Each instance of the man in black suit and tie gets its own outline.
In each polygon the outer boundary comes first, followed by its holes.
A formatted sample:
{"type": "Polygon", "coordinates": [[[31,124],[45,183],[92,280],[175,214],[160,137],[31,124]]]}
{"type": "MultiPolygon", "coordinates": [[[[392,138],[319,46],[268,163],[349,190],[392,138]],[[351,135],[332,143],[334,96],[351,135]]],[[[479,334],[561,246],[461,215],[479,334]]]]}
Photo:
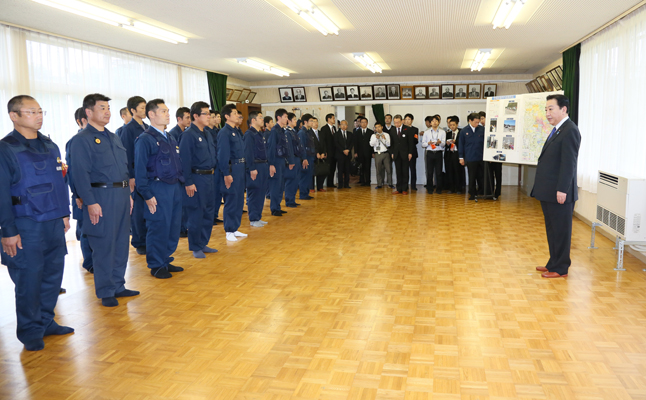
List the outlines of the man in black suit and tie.
{"type": "Polygon", "coordinates": [[[355,89],[354,88],[350,88],[349,90],[350,92],[347,97],[347,99],[358,99],[359,97],[357,93],[355,93],[355,89]]]}
{"type": "Polygon", "coordinates": [[[326,125],[323,126],[320,131],[322,139],[325,143],[328,156],[328,162],[330,166],[330,172],[327,178],[326,186],[329,188],[335,188],[334,179],[337,165],[336,158],[335,139],[334,141],[335,134],[337,129],[335,125],[336,122],[334,114],[331,113],[326,115],[326,125]]]}
{"type": "MultiPolygon", "coordinates": [[[[316,163],[323,162],[327,162],[327,149],[325,141],[321,133],[318,129],[318,120],[315,116],[310,119],[311,128],[308,132],[314,142],[314,146],[316,154],[316,163]]],[[[316,184],[316,190],[320,192],[325,192],[325,189],[323,188],[323,184],[326,177],[325,175],[318,175],[314,177],[316,184]]]]}
{"type": "Polygon", "coordinates": [[[409,165],[413,157],[413,153],[417,151],[416,146],[418,140],[409,134],[413,132],[406,132],[402,123],[402,116],[398,114],[394,116],[394,125],[393,129],[394,133],[391,137],[391,141],[392,157],[395,163],[397,179],[396,191],[392,194],[399,194],[408,195],[409,165]]]}
{"type": "Polygon", "coordinates": [[[485,97],[493,97],[495,96],[495,92],[493,91],[491,87],[487,87],[487,90],[485,92],[485,97]]]}
{"type": "Polygon", "coordinates": [[[305,96],[302,94],[300,89],[296,89],[295,94],[295,100],[299,100],[303,101],[305,100],[305,96]]]}
{"type": "Polygon", "coordinates": [[[413,126],[414,116],[409,113],[405,115],[404,122],[404,133],[411,138],[410,140],[414,141],[414,147],[412,153],[412,157],[409,164],[410,172],[411,190],[417,191],[416,185],[417,175],[417,170],[416,165],[418,156],[418,152],[417,145],[419,141],[419,129],[413,126]]]}
{"type": "Polygon", "coordinates": [[[336,91],[335,95],[335,99],[345,100],[345,93],[343,93],[342,88],[337,88],[336,91]]]}
{"type": "Polygon", "coordinates": [[[367,128],[368,124],[368,119],[364,117],[360,117],[359,120],[360,126],[356,129],[355,140],[355,157],[359,159],[361,163],[361,169],[360,176],[361,186],[370,186],[371,182],[371,167],[373,155],[373,149],[370,145],[370,139],[374,132],[370,129],[367,128]]]}
{"type": "Polygon", "coordinates": [[[353,134],[347,130],[347,122],[344,120],[340,122],[340,129],[337,130],[334,136],[336,151],[336,156],[338,167],[338,189],[345,188],[349,189],[350,169],[350,163],[351,157],[350,152],[353,146],[353,134]]]}
{"type": "Polygon", "coordinates": [[[569,119],[569,99],[562,95],[551,95],[547,97],[546,116],[550,124],[554,127],[545,143],[538,161],[534,186],[530,195],[540,201],[544,215],[550,258],[545,267],[537,267],[536,270],[543,272],[542,277],[547,278],[567,277],[569,268],[571,264],[570,254],[573,212],[575,203],[578,198],[577,175],[577,162],[581,139],[580,133],[576,124],[569,119]]]}

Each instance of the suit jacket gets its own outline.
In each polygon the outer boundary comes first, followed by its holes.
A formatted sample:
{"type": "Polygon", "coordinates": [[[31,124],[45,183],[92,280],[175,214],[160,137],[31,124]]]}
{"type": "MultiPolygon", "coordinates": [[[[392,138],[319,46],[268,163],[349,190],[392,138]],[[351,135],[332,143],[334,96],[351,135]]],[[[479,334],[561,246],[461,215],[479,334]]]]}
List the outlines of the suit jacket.
{"type": "Polygon", "coordinates": [[[456,92],[455,95],[456,98],[466,98],[466,93],[464,92],[456,92]]]}
{"type": "Polygon", "coordinates": [[[534,186],[530,195],[541,201],[557,203],[556,191],[566,193],[566,203],[571,203],[578,200],[577,171],[578,156],[581,139],[579,130],[574,122],[568,118],[544,145],[538,160],[534,186]]]}
{"type": "MultiPolygon", "coordinates": [[[[455,134],[455,138],[454,136],[454,132],[447,128],[446,133],[446,139],[447,141],[452,139],[455,140],[455,145],[459,148],[460,131],[458,128],[458,132],[455,134]]],[[[458,152],[452,152],[449,145],[445,145],[445,156],[450,155],[453,153],[458,154],[458,152]]]]}
{"type": "Polygon", "coordinates": [[[373,153],[373,149],[370,145],[370,139],[374,132],[370,129],[366,128],[366,134],[362,136],[362,128],[358,128],[355,132],[355,143],[354,141],[355,148],[355,152],[357,152],[360,157],[371,157],[373,153]]]}
{"type": "Polygon", "coordinates": [[[326,144],[321,135],[321,131],[320,130],[318,131],[320,140],[316,137],[316,135],[312,129],[309,129],[308,132],[314,143],[315,152],[318,153],[323,154],[327,153],[327,148],[326,144]]]}
{"type": "Polygon", "coordinates": [[[335,145],[334,134],[327,122],[324,126],[319,129],[319,132],[323,141],[325,142],[328,155],[328,157],[336,157],[335,150],[335,145]]]}
{"type": "Polygon", "coordinates": [[[296,98],[294,99],[299,100],[305,100],[305,96],[303,95],[298,95],[294,97],[296,98]]]}
{"type": "Polygon", "coordinates": [[[351,132],[346,130],[346,138],[344,139],[341,129],[338,129],[334,135],[335,143],[336,154],[336,158],[339,159],[343,157],[351,157],[350,152],[347,156],[342,152],[345,150],[351,150],[353,146],[354,138],[355,135],[351,132]]]}
{"type": "Polygon", "coordinates": [[[486,93],[485,91],[485,97],[492,97],[496,94],[495,93],[491,91],[487,91],[486,93]]]}
{"type": "Polygon", "coordinates": [[[413,126],[409,127],[403,126],[403,131],[408,135],[412,136],[414,141],[414,150],[412,153],[412,158],[414,159],[418,157],[417,145],[420,139],[419,134],[419,129],[413,126]]]}
{"type": "Polygon", "coordinates": [[[418,139],[414,137],[413,133],[409,128],[409,132],[406,131],[406,127],[402,125],[402,137],[399,137],[397,133],[397,128],[393,126],[392,128],[391,141],[391,146],[390,148],[395,158],[402,157],[408,159],[408,154],[412,154],[414,155],[417,151],[416,147],[418,139]]]}
{"type": "Polygon", "coordinates": [[[348,94],[347,97],[347,99],[357,99],[359,98],[358,94],[348,94]]]}

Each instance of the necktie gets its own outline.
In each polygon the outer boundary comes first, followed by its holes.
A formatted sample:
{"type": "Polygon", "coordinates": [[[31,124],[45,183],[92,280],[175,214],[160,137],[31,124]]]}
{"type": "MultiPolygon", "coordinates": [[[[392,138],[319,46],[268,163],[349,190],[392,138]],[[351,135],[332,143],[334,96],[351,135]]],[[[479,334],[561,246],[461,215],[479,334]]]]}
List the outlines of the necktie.
{"type": "Polygon", "coordinates": [[[398,128],[398,136],[401,137],[401,128],[398,128]]]}
{"type": "Polygon", "coordinates": [[[556,128],[554,127],[547,139],[549,141],[552,136],[556,131],[556,128]]]}
{"type": "Polygon", "coordinates": [[[366,131],[364,130],[362,130],[362,135],[364,135],[365,137],[366,131]]]}
{"type": "Polygon", "coordinates": [[[346,132],[344,131],[342,131],[344,140],[348,139],[346,137],[346,132]]]}

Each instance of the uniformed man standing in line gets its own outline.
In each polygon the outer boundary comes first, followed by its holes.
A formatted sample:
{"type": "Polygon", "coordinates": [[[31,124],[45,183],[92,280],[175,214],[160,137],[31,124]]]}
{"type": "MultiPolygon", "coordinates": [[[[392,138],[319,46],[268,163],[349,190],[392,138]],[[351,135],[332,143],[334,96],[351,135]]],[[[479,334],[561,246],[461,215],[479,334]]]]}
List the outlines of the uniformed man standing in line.
{"type": "Polygon", "coordinates": [[[268,139],[267,152],[270,169],[269,174],[270,209],[273,216],[281,216],[287,211],[282,211],[280,206],[283,196],[282,192],[286,158],[288,154],[287,138],[285,131],[288,119],[286,109],[280,108],[275,113],[276,123],[271,130],[268,139]]]}
{"type": "Polygon", "coordinates": [[[135,296],[140,292],[125,288],[125,274],[129,255],[128,242],[133,201],[129,191],[129,179],[126,150],[118,137],[105,128],[110,120],[109,98],[101,94],[90,94],[83,99],[83,106],[88,118],[88,126],[71,142],[70,151],[74,157],[70,171],[73,183],[79,196],[83,201],[83,233],[87,236],[93,255],[95,290],[97,297],[102,299],[102,304],[107,307],[113,307],[119,304],[117,298],[135,296]]]}
{"type": "Polygon", "coordinates": [[[209,105],[201,101],[194,103],[191,107],[191,119],[193,123],[182,135],[180,146],[180,155],[184,177],[185,195],[183,193],[183,204],[187,211],[187,223],[189,248],[195,258],[205,258],[205,253],[214,253],[218,251],[207,246],[210,239],[213,225],[215,196],[214,191],[214,169],[216,162],[215,148],[212,135],[204,129],[209,124],[210,118],[209,105]]]}
{"type": "Polygon", "coordinates": [[[63,335],[75,332],[72,328],[58,325],[54,320],[54,311],[61,286],[64,268],[64,258],[67,253],[65,234],[69,228],[69,206],[68,193],[63,174],[63,168],[58,147],[50,139],[39,132],[43,122],[44,113],[37,101],[31,96],[14,96],[8,103],[8,112],[15,129],[0,141],[0,223],[2,251],[1,256],[2,264],[6,265],[10,276],[15,285],[15,298],[17,321],[17,337],[29,352],[44,349],[43,337],[51,335],[63,335]]]}
{"type": "Polygon", "coordinates": [[[223,197],[221,191],[221,186],[220,181],[221,177],[219,172],[217,160],[217,136],[220,129],[221,115],[219,111],[210,110],[210,115],[209,124],[205,127],[205,131],[209,132],[213,139],[214,153],[216,156],[216,160],[214,174],[214,192],[215,196],[214,209],[214,218],[213,225],[217,225],[218,222],[222,223],[222,219],[218,219],[223,197]]]}
{"type": "Polygon", "coordinates": [[[179,152],[179,147],[173,136],[165,132],[163,128],[169,124],[169,110],[162,99],[155,99],[148,102],[146,106],[146,112],[151,125],[135,142],[135,167],[136,189],[143,197],[146,202],[147,207],[144,212],[147,229],[146,247],[147,251],[146,256],[148,266],[153,277],[164,279],[172,277],[171,272],[182,272],[183,268],[170,264],[174,260],[172,256],[178,245],[182,212],[182,186],[184,180],[179,152]]]}
{"type": "Polygon", "coordinates": [[[120,138],[127,153],[127,165],[129,177],[129,184],[134,203],[131,219],[131,231],[132,235],[131,244],[136,249],[138,254],[142,255],[146,255],[146,228],[144,218],[145,200],[135,191],[135,174],[134,170],[135,166],[134,151],[135,141],[139,135],[145,131],[149,126],[142,121],[146,116],[145,111],[146,101],[143,97],[137,96],[133,96],[127,100],[127,107],[132,115],[132,119],[128,124],[124,126],[120,138]]]}
{"type": "Polygon", "coordinates": [[[171,129],[169,133],[171,134],[177,143],[179,143],[182,134],[184,130],[185,130],[189,127],[191,123],[190,114],[190,109],[186,107],[179,107],[176,112],[176,121],[177,123],[175,127],[171,129]]]}
{"type": "Polygon", "coordinates": [[[115,131],[115,134],[120,138],[124,127],[132,120],[132,115],[126,106],[120,109],[120,115],[124,123],[124,124],[115,131]]]}
{"type": "Polygon", "coordinates": [[[263,134],[264,138],[265,136],[266,142],[269,138],[269,135],[275,124],[274,119],[270,116],[265,116],[263,120],[264,125],[263,134]]]}
{"type": "Polygon", "coordinates": [[[267,188],[267,181],[269,174],[269,169],[266,151],[266,143],[265,139],[260,131],[263,126],[263,117],[261,113],[253,110],[249,115],[248,121],[249,129],[244,133],[245,154],[246,176],[247,202],[248,215],[251,227],[263,227],[267,222],[261,220],[267,188]]]}
{"type": "Polygon", "coordinates": [[[309,165],[302,145],[296,129],[297,121],[296,115],[293,113],[288,113],[288,128],[286,131],[290,145],[292,156],[292,160],[288,163],[294,166],[286,171],[285,188],[285,202],[287,207],[295,208],[301,204],[296,203],[296,194],[298,187],[302,170],[307,169],[309,165]]]}
{"type": "Polygon", "coordinates": [[[239,237],[247,237],[247,235],[238,231],[241,223],[242,212],[244,204],[245,174],[244,144],[241,132],[237,127],[239,119],[239,114],[234,104],[227,104],[222,108],[221,113],[225,119],[225,124],[218,134],[217,153],[218,166],[220,173],[220,187],[224,200],[223,221],[227,241],[237,241],[239,237]]]}
{"type": "Polygon", "coordinates": [[[312,182],[314,163],[316,153],[313,139],[309,133],[311,125],[310,124],[311,114],[306,114],[301,117],[302,126],[298,134],[299,140],[303,147],[304,154],[308,164],[307,168],[302,168],[300,172],[299,181],[299,199],[304,200],[311,200],[312,198],[309,193],[313,189],[312,182]]]}

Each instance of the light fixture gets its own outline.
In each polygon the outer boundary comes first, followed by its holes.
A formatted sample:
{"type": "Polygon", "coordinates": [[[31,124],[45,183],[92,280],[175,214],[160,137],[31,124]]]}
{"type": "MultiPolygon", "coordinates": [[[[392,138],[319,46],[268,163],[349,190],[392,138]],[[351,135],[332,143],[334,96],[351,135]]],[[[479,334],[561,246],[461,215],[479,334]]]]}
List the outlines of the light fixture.
{"type": "Polygon", "coordinates": [[[514,20],[518,15],[525,4],[527,0],[503,0],[499,7],[497,12],[492,23],[493,25],[493,29],[500,28],[504,27],[505,29],[509,29],[514,20]]]}
{"type": "Polygon", "coordinates": [[[263,63],[251,59],[245,58],[238,58],[237,61],[240,64],[266,72],[279,76],[283,77],[291,75],[289,73],[281,69],[267,65],[263,63]]]}
{"type": "Polygon", "coordinates": [[[174,44],[183,43],[188,43],[188,38],[174,33],[130,18],[77,0],[32,0],[35,2],[88,18],[132,31],[174,44]]]}
{"type": "Polygon", "coordinates": [[[382,73],[382,68],[373,60],[366,54],[364,53],[353,53],[353,57],[372,72],[375,73],[382,73]]]}
{"type": "Polygon", "coordinates": [[[484,66],[491,55],[492,49],[479,49],[471,65],[471,71],[480,71],[484,66]]]}
{"type": "Polygon", "coordinates": [[[330,34],[338,35],[339,28],[317,7],[309,0],[279,0],[285,5],[319,31],[326,36],[330,34]]]}

